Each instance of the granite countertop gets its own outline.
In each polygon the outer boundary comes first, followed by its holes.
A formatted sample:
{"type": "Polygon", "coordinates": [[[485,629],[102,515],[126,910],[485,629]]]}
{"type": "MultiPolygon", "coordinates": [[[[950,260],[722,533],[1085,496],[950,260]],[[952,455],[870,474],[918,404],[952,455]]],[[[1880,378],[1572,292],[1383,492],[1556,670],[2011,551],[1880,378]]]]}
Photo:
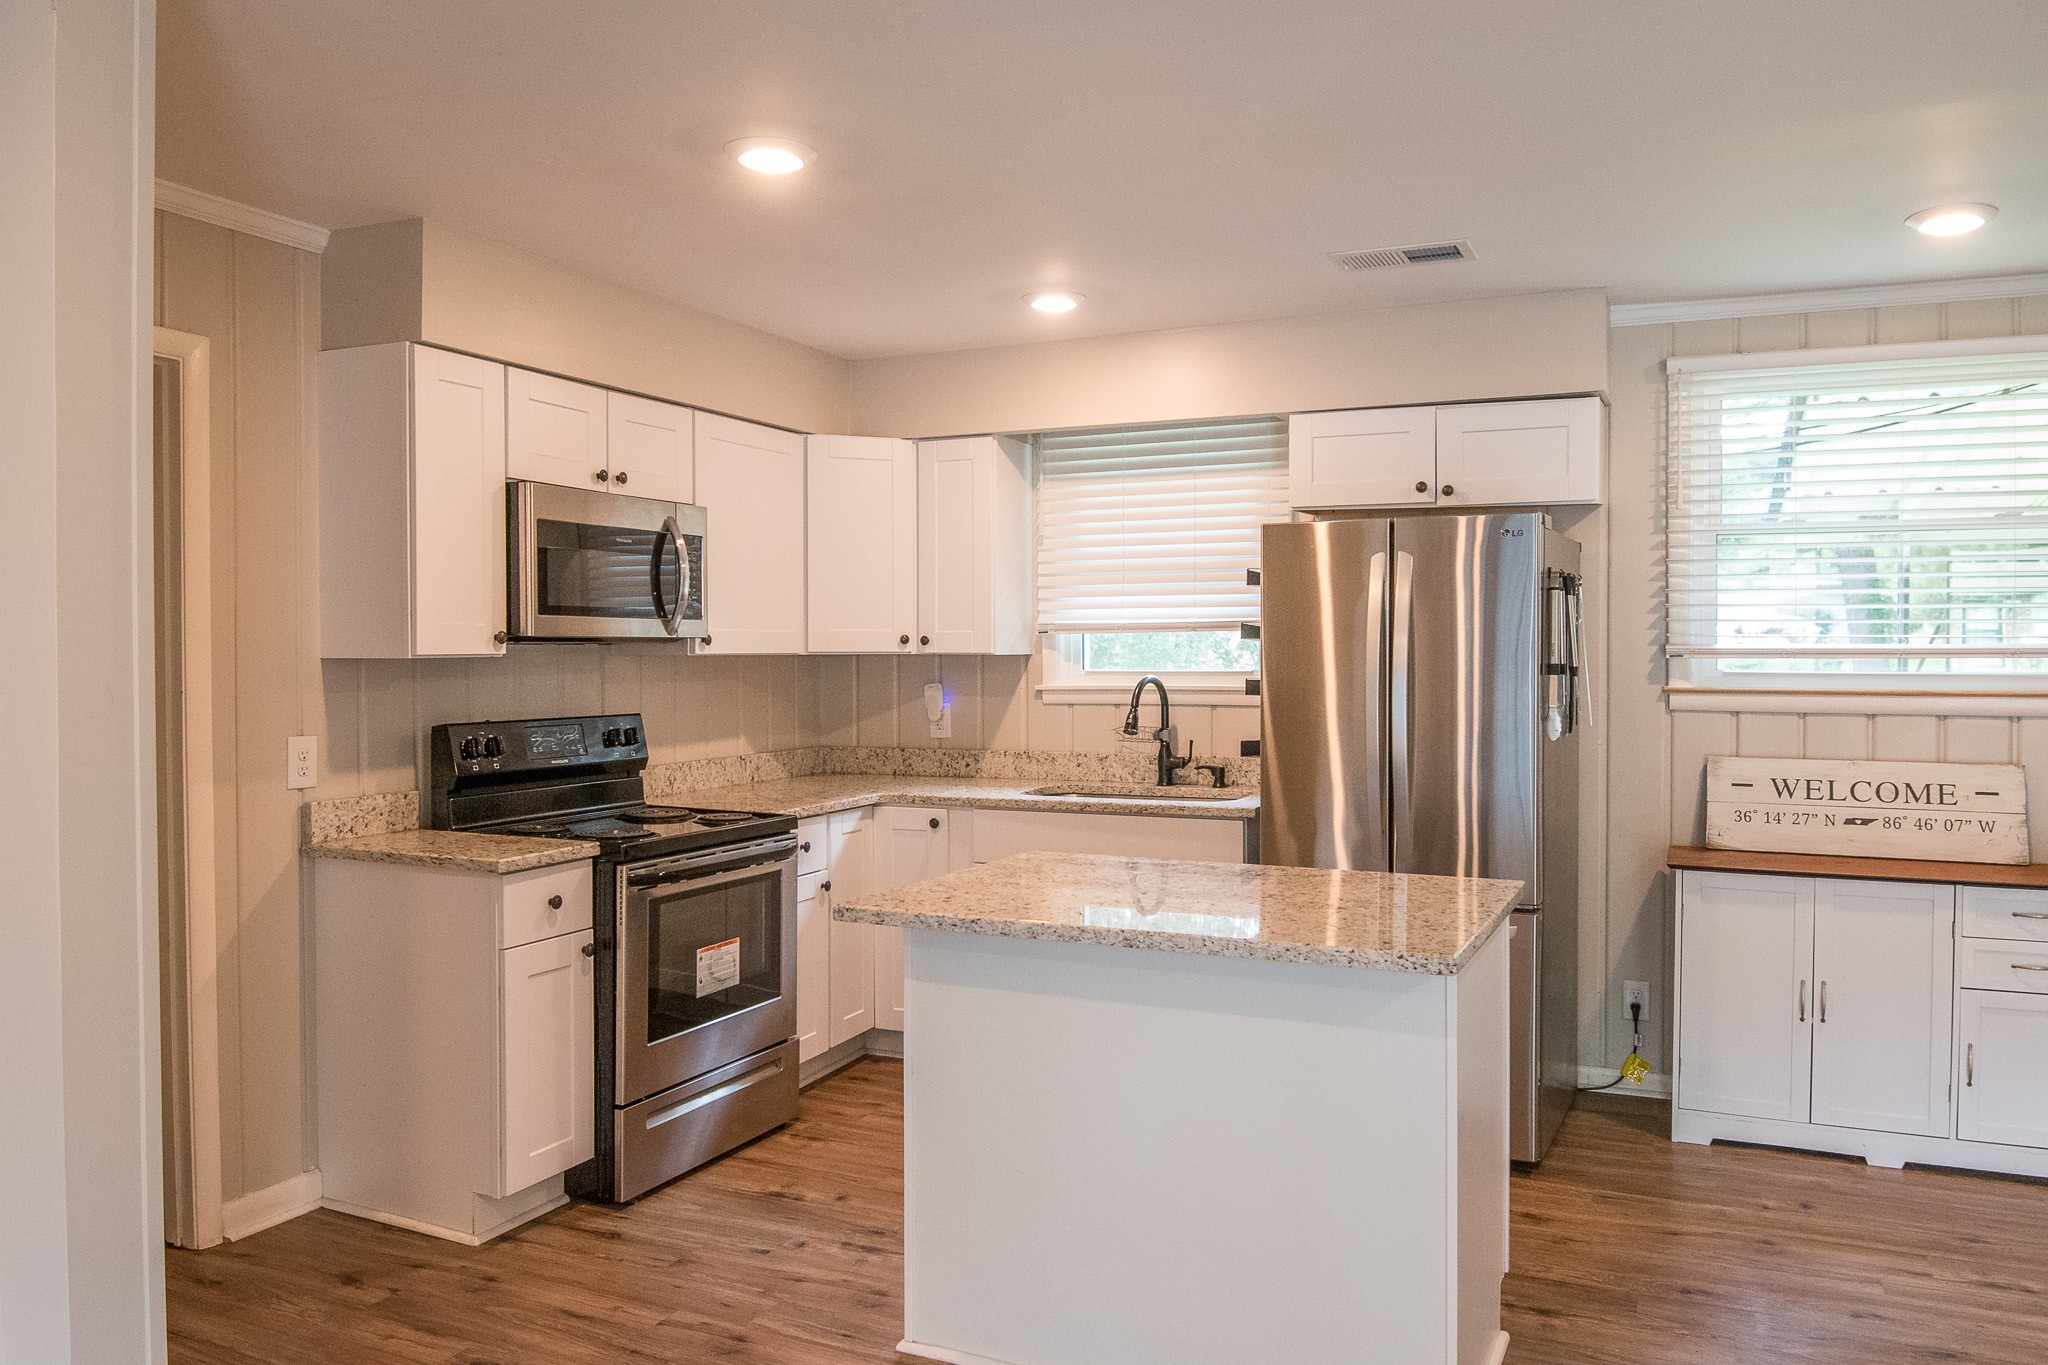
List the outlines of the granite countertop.
{"type": "Polygon", "coordinates": [[[890,891],[862,892],[833,907],[834,918],[853,922],[1168,951],[1453,976],[1507,918],[1523,887],[1515,881],[1029,852],[890,891]]]}
{"type": "Polygon", "coordinates": [[[306,852],[315,857],[400,864],[503,874],[594,858],[601,851],[595,842],[519,837],[447,830],[409,829],[306,844],[306,852]]]}
{"type": "Polygon", "coordinates": [[[1248,820],[1258,815],[1259,803],[1256,790],[1235,788],[1232,799],[1173,798],[1176,788],[1094,783],[1063,783],[1050,779],[1037,780],[900,776],[857,774],[809,776],[697,789],[658,798],[700,807],[735,809],[805,817],[876,805],[938,806],[1248,820]],[[1030,788],[1062,785],[1100,786],[1131,794],[1127,797],[1036,795],[1030,788]]]}

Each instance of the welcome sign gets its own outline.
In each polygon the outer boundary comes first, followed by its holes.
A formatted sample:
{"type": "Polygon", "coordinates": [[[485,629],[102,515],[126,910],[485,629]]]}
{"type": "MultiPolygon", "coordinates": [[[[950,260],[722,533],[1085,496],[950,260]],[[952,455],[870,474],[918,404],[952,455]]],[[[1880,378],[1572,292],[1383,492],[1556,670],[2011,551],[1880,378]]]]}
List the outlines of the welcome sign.
{"type": "Polygon", "coordinates": [[[2029,862],[2025,770],[2019,766],[1843,760],[1779,759],[1716,756],[1707,758],[1707,844],[1720,849],[2016,864],[2029,862]]]}

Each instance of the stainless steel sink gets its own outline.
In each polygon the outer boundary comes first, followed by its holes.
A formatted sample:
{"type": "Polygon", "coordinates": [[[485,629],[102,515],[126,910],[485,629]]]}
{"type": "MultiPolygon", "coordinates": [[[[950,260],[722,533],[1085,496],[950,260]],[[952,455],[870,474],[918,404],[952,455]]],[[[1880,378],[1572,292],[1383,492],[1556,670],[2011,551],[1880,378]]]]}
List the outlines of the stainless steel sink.
{"type": "Polygon", "coordinates": [[[1253,793],[1244,789],[1185,786],[1141,786],[1050,785],[1027,789],[1026,794],[1038,796],[1143,801],[1227,801],[1240,799],[1253,793]]]}

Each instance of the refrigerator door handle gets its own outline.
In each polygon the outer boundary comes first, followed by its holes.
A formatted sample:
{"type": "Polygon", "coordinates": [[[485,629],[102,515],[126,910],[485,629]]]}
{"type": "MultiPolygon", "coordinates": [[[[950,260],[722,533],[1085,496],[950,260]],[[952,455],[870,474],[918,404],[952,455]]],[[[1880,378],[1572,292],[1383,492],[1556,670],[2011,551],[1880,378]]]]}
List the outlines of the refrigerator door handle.
{"type": "Polygon", "coordinates": [[[1393,574],[1389,719],[1393,847],[1391,867],[1395,872],[1410,871],[1414,862],[1414,824],[1411,775],[1413,635],[1414,556],[1406,551],[1395,551],[1393,574]]]}

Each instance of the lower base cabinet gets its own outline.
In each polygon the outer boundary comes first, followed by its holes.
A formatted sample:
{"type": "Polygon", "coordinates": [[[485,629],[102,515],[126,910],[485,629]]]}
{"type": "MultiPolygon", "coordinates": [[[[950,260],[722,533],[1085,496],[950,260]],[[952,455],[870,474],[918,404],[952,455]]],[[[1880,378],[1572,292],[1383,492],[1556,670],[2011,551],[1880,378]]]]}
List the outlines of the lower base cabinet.
{"type": "Polygon", "coordinates": [[[1962,1044],[1964,1078],[1958,1105],[1957,1136],[1967,1142],[2009,1144],[2048,1149],[2048,994],[1966,989],[1960,992],[1959,1031],[1962,1044]]]}

